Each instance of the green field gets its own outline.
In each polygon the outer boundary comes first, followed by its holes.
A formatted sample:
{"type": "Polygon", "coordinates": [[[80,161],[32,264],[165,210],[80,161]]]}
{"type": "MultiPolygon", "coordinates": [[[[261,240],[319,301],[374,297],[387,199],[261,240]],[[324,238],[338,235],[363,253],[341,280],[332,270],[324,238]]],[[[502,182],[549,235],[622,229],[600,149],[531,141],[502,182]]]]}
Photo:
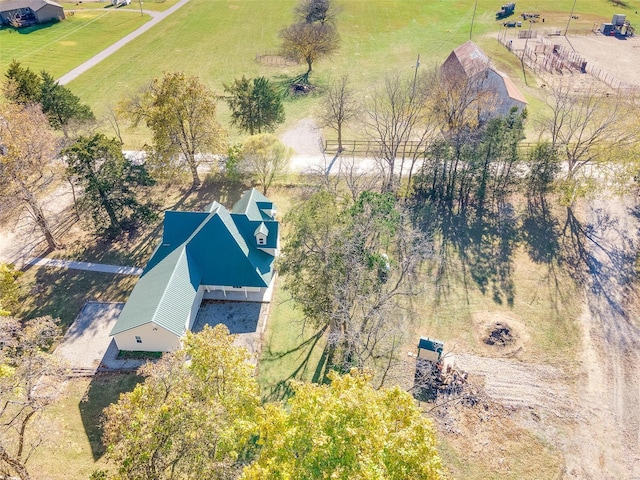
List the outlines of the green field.
{"type": "MultiPolygon", "coordinates": [[[[256,62],[256,56],[265,52],[276,52],[279,45],[278,31],[292,21],[293,0],[258,1],[192,0],[163,22],[69,84],[70,88],[101,116],[106,108],[165,71],[182,71],[200,76],[208,85],[218,92],[236,77],[262,75],[276,79],[301,73],[303,67],[282,67],[256,62]]],[[[469,39],[474,9],[474,1],[457,2],[452,0],[429,2],[414,0],[356,0],[342,3],[338,23],[342,43],[338,53],[317,63],[312,81],[322,87],[330,78],[348,74],[356,90],[365,91],[391,72],[411,76],[419,54],[422,71],[441,63],[453,48],[469,39]]],[[[37,70],[44,69],[59,77],[150,18],[139,14],[139,4],[134,2],[125,8],[100,8],[77,11],[64,22],[17,35],[12,29],[0,29],[0,71],[14,58],[37,70]]],[[[495,63],[512,77],[528,97],[536,97],[537,91],[525,87],[517,59],[509,54],[494,40],[494,34],[503,27],[493,17],[501,2],[478,0],[472,37],[492,58],[495,63]]],[[[624,6],[615,6],[610,0],[594,0],[587,2],[577,2],[570,30],[588,31],[595,22],[608,21],[615,12],[627,13],[632,22],[640,0],[627,1],[624,6]]],[[[518,2],[516,13],[525,11],[542,12],[549,27],[565,28],[573,0],[518,2]]],[[[308,115],[319,101],[317,97],[286,103],[287,123],[308,115]]],[[[143,9],[164,9],[176,2],[171,0],[166,2],[143,2],[143,9]]],[[[103,2],[65,4],[70,8],[104,5],[103,2]]],[[[221,118],[225,124],[228,116],[222,104],[221,118]]],[[[139,146],[134,136],[130,148],[139,146]]]]}

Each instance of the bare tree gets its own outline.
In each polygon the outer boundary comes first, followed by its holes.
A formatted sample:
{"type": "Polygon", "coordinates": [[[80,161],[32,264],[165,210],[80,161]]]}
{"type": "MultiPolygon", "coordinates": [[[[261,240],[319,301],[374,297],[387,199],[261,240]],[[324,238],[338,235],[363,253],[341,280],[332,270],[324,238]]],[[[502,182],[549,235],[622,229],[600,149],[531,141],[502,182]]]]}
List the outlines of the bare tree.
{"type": "Polygon", "coordinates": [[[59,249],[59,244],[54,235],[37,194],[43,191],[57,177],[52,163],[59,151],[58,141],[39,105],[22,106],[8,103],[1,106],[0,114],[0,196],[9,196],[19,200],[25,207],[37,226],[41,230],[50,249],[59,249]]]}
{"type": "Polygon", "coordinates": [[[596,163],[602,167],[611,161],[624,155],[625,150],[637,143],[640,138],[640,124],[635,120],[638,116],[638,108],[628,99],[619,94],[610,95],[596,89],[589,89],[584,92],[576,92],[570,85],[566,84],[552,89],[546,100],[551,110],[550,114],[540,120],[541,135],[549,135],[552,148],[557,151],[561,161],[565,161],[567,165],[567,178],[571,181],[579,170],[584,170],[585,166],[596,163]]]}
{"type": "Polygon", "coordinates": [[[358,115],[358,105],[348,84],[348,76],[344,75],[337,81],[332,81],[329,85],[326,100],[322,105],[318,113],[321,127],[327,127],[336,131],[338,144],[338,154],[343,151],[342,136],[343,126],[358,115]]]}
{"type": "Polygon", "coordinates": [[[298,62],[305,62],[307,65],[307,71],[300,77],[304,82],[308,82],[308,78],[311,73],[314,62],[320,58],[328,55],[334,52],[338,49],[339,41],[339,36],[335,28],[330,23],[310,23],[302,22],[291,25],[280,32],[282,43],[281,49],[284,56],[298,62]]]}
{"type": "Polygon", "coordinates": [[[398,189],[400,176],[407,173],[410,181],[415,166],[437,134],[434,123],[430,117],[426,104],[430,88],[423,78],[414,77],[412,82],[396,76],[386,78],[383,88],[375,92],[364,109],[364,124],[365,132],[370,139],[377,144],[377,159],[384,171],[384,190],[393,191],[398,189]],[[404,172],[407,164],[408,162],[408,172],[404,172]]]}
{"type": "Polygon", "coordinates": [[[0,317],[0,394],[0,477],[13,479],[15,474],[22,480],[31,479],[26,464],[33,451],[44,441],[35,428],[37,417],[59,396],[60,377],[65,370],[48,351],[60,334],[58,326],[49,316],[28,321],[23,325],[17,319],[10,317],[0,317]]]}

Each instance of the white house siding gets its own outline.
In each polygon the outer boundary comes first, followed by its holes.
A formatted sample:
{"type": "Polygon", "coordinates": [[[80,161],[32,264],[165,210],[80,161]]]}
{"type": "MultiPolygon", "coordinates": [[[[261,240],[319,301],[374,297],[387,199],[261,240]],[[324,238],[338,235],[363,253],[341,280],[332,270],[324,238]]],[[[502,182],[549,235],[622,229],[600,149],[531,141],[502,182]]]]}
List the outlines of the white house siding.
{"type": "Polygon", "coordinates": [[[113,337],[119,350],[132,351],[140,351],[161,352],[177,350],[180,346],[180,338],[173,333],[153,323],[149,323],[117,334],[113,337]],[[142,343],[136,342],[136,336],[141,338],[142,343]]]}
{"type": "Polygon", "coordinates": [[[64,11],[62,7],[47,4],[39,9],[35,12],[36,20],[40,23],[44,23],[49,21],[58,19],[60,20],[65,19],[64,11]]]}

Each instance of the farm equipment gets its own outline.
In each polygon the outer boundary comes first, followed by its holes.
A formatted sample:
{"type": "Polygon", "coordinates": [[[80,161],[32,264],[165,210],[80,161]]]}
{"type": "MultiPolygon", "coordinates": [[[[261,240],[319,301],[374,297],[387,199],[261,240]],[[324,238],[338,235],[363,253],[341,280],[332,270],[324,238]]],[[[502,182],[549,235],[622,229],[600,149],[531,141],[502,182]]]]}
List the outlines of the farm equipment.
{"type": "Polygon", "coordinates": [[[501,10],[496,13],[496,20],[502,19],[507,17],[513,14],[515,9],[515,3],[507,3],[501,7],[501,10]]]}
{"type": "Polygon", "coordinates": [[[454,365],[453,356],[444,354],[444,342],[427,337],[421,337],[418,344],[418,352],[416,356],[416,366],[414,380],[414,396],[421,400],[434,401],[438,395],[460,394],[467,379],[467,373],[458,370],[454,365]]]}

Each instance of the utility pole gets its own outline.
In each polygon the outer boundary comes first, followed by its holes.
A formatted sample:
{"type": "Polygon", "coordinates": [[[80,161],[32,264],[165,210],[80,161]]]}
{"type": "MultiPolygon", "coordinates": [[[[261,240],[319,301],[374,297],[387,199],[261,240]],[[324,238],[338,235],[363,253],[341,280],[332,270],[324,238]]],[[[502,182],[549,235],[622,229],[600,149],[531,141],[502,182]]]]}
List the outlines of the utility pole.
{"type": "Polygon", "coordinates": [[[477,0],[476,0],[474,4],[474,8],[473,12],[471,25],[470,30],[469,40],[472,40],[472,34],[475,17],[476,13],[477,5],[477,0]]]}
{"type": "Polygon", "coordinates": [[[413,83],[412,88],[412,99],[415,95],[415,92],[417,79],[418,69],[420,65],[420,54],[418,54],[416,63],[415,67],[413,83]]]}
{"type": "Polygon", "coordinates": [[[142,17],[144,14],[142,8],[142,0],[139,0],[139,3],[141,15],[142,17]]]}
{"type": "Polygon", "coordinates": [[[570,15],[568,20],[566,28],[564,34],[565,38],[567,35],[568,30],[572,17],[573,19],[573,15],[576,3],[576,0],[574,0],[570,15]]]}
{"type": "Polygon", "coordinates": [[[529,86],[528,85],[526,74],[524,59],[528,42],[528,38],[529,39],[531,35],[531,31],[532,23],[530,19],[530,24],[528,32],[523,51],[521,58],[522,67],[523,75],[525,81],[525,85],[529,86]]]}

